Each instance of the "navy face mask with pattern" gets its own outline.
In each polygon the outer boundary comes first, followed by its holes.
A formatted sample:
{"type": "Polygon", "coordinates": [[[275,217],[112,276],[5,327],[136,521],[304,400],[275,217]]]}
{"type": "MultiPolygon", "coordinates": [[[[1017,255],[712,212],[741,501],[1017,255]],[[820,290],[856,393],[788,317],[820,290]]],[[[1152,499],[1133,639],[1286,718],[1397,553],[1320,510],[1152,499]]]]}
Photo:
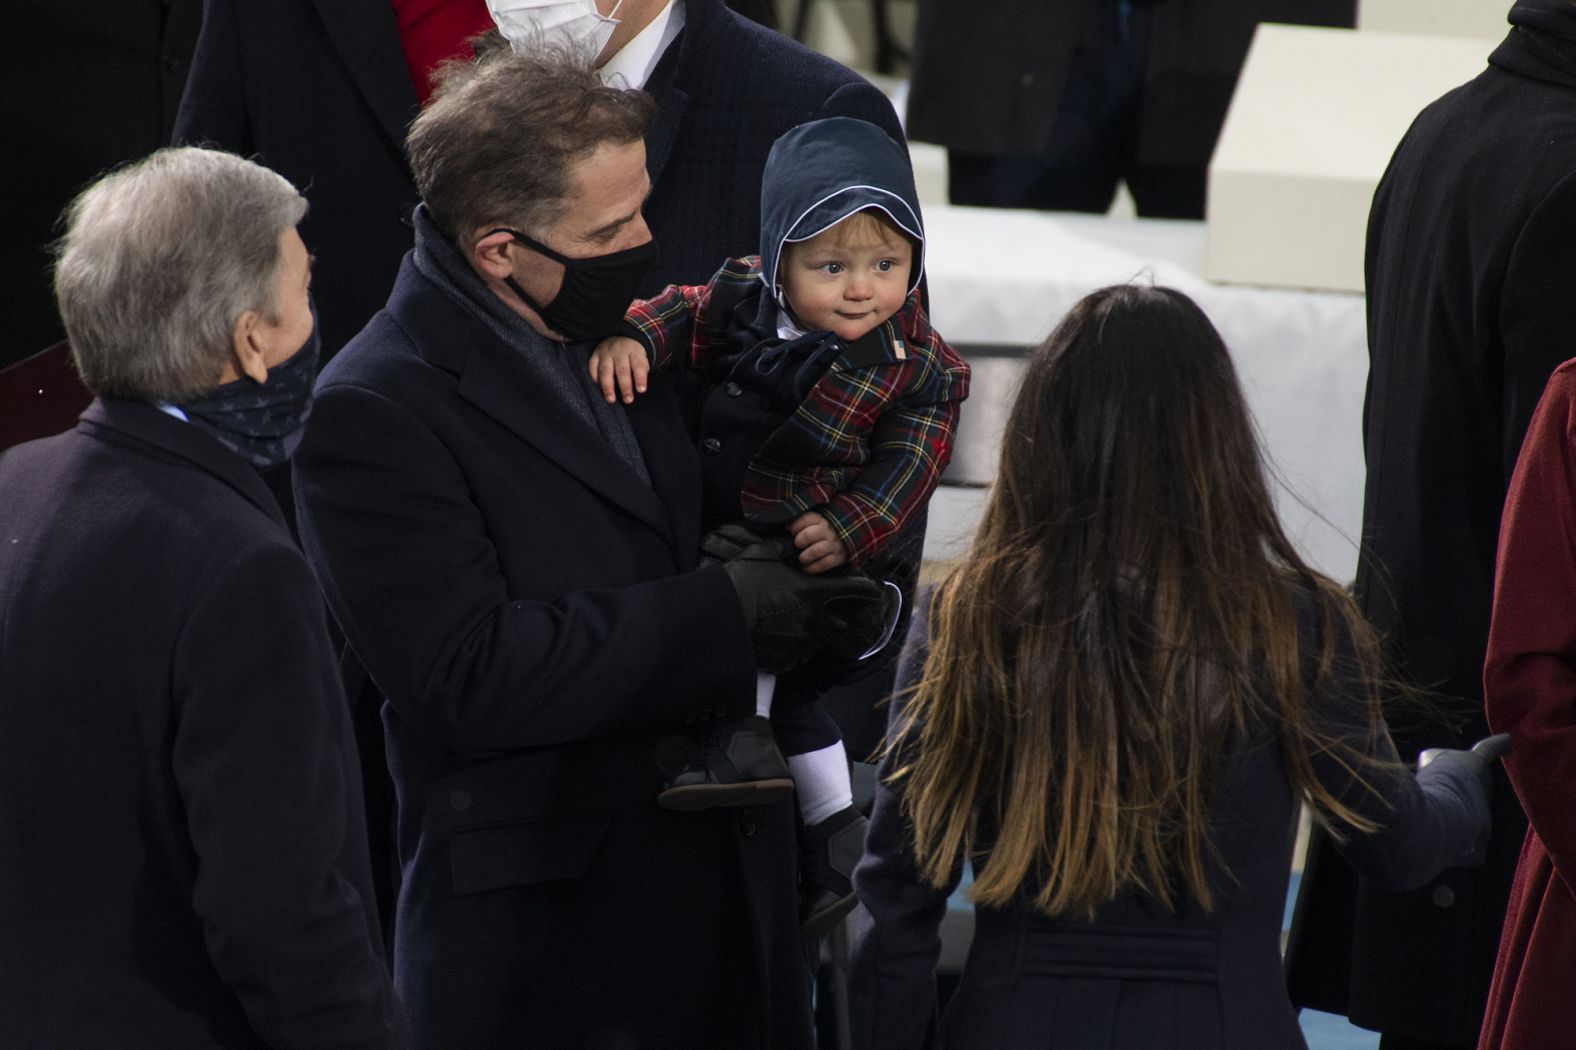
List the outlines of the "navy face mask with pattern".
{"type": "Polygon", "coordinates": [[[179,406],[193,423],[205,430],[260,470],[277,466],[289,458],[299,444],[310,407],[320,348],[316,324],[305,344],[287,360],[269,370],[264,384],[245,376],[218,387],[203,396],[179,406]]]}

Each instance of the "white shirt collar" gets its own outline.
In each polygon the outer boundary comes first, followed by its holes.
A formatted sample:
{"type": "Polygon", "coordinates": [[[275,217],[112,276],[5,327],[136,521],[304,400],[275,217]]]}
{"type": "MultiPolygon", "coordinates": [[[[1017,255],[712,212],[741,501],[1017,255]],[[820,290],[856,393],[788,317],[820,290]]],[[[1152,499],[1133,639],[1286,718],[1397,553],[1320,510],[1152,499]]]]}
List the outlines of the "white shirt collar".
{"type": "Polygon", "coordinates": [[[190,422],[189,418],[186,412],[181,408],[171,403],[162,401],[158,401],[153,403],[159,410],[173,417],[185,422],[190,422]]]}
{"type": "Polygon", "coordinates": [[[685,16],[682,0],[670,0],[647,26],[632,38],[600,68],[599,73],[604,84],[642,90],[657,65],[684,26],[685,16]],[[620,84],[614,85],[614,78],[619,78],[620,84]]]}
{"type": "Polygon", "coordinates": [[[779,305],[778,312],[777,333],[779,338],[789,340],[798,338],[806,334],[796,323],[789,311],[779,305]]]}

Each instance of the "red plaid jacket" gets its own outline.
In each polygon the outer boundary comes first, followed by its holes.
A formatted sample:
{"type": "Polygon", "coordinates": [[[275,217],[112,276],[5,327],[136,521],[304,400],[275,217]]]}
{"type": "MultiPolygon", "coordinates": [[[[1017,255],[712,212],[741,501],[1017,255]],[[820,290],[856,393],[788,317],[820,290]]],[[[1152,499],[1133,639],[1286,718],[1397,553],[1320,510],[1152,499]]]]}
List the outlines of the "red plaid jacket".
{"type": "MultiPolygon", "coordinates": [[[[855,564],[881,552],[908,519],[929,500],[950,457],[959,408],[968,393],[969,367],[931,327],[915,295],[886,325],[891,336],[879,360],[856,360],[845,350],[810,390],[801,406],[752,459],[740,494],[746,516],[780,520],[814,509],[825,517],[855,564]]],[[[621,332],[646,344],[655,369],[690,367],[705,370],[724,354],[741,348],[723,345],[722,327],[712,313],[765,293],[758,256],[728,260],[706,286],[670,286],[656,297],[632,304],[621,332]]]]}

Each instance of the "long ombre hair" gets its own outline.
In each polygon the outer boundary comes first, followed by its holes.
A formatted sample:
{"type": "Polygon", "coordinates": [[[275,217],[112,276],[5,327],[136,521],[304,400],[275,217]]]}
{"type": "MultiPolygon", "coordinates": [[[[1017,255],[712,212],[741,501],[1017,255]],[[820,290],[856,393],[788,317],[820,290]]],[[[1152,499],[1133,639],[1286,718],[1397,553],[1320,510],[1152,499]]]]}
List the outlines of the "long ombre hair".
{"type": "Polygon", "coordinates": [[[1355,677],[1366,685],[1369,729],[1381,733],[1375,639],[1344,591],[1303,563],[1278,523],[1256,437],[1227,349],[1206,316],[1188,297],[1170,288],[1123,285],[1097,290],[1078,303],[1031,359],[1006,428],[999,471],[971,552],[938,588],[931,607],[929,657],[890,747],[904,757],[892,779],[907,778],[905,801],[924,878],[942,886],[963,856],[990,853],[970,892],[976,903],[1000,907],[1020,898],[1043,914],[1089,917],[1122,890],[1140,890],[1174,908],[1180,890],[1210,909],[1210,811],[1217,758],[1240,735],[1275,725],[1291,785],[1327,828],[1374,829],[1314,778],[1310,755],[1333,755],[1363,780],[1365,758],[1319,729],[1310,706],[1334,670],[1336,637],[1347,633],[1355,643],[1355,677]],[[1307,688],[1292,592],[1300,586],[1315,603],[1321,651],[1311,655],[1313,685],[1307,688]]]}

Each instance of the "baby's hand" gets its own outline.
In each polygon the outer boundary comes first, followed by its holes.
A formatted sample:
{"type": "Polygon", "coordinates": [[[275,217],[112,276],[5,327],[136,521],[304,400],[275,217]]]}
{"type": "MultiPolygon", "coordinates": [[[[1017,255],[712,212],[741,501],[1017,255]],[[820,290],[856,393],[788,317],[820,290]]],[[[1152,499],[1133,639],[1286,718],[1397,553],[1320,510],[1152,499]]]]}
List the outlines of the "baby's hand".
{"type": "Polygon", "coordinates": [[[815,512],[808,512],[801,515],[789,524],[788,528],[800,553],[799,558],[802,567],[809,573],[821,573],[845,564],[848,560],[848,552],[823,516],[815,512]]]}
{"type": "Polygon", "coordinates": [[[591,376],[601,387],[607,402],[615,403],[619,393],[625,403],[633,402],[635,392],[646,392],[649,363],[645,347],[638,341],[625,336],[611,336],[601,341],[589,357],[589,371],[591,376]]]}

